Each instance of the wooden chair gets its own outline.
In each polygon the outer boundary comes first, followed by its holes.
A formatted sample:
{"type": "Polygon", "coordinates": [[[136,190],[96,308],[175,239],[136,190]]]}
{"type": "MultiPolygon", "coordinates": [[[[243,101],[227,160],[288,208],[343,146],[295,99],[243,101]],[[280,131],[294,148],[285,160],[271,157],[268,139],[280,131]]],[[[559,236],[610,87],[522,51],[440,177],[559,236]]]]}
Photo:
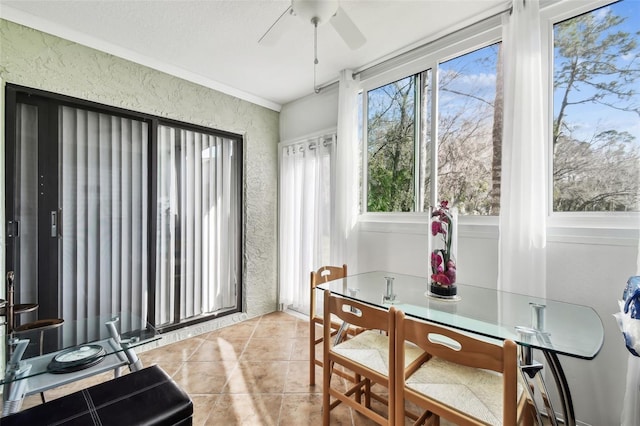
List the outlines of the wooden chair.
{"type": "MultiPolygon", "coordinates": [[[[316,346],[323,342],[323,336],[317,337],[316,332],[316,324],[322,326],[324,321],[322,316],[317,315],[316,288],[319,285],[334,280],[343,278],[347,276],[347,266],[346,264],[341,267],[335,266],[324,266],[317,270],[311,272],[310,284],[310,335],[309,339],[310,347],[310,377],[309,379],[310,385],[315,385],[315,366],[323,367],[323,363],[320,359],[316,358],[316,346]]],[[[333,328],[331,336],[335,336],[340,328],[339,324],[332,324],[333,328]]],[[[336,372],[349,380],[353,378],[342,371],[336,372]]]]}
{"type": "Polygon", "coordinates": [[[431,354],[432,358],[412,375],[402,375],[402,365],[396,362],[396,424],[404,424],[405,419],[401,409],[407,399],[426,411],[414,424],[421,424],[426,421],[437,426],[441,417],[459,425],[532,425],[533,414],[524,389],[518,379],[517,345],[511,340],[505,340],[502,345],[476,339],[447,328],[405,317],[404,312],[396,311],[396,357],[400,360],[405,356],[404,349],[406,342],[411,342],[431,354]]]}
{"type": "MultiPolygon", "coordinates": [[[[380,425],[389,425],[394,423],[394,405],[395,343],[395,308],[391,307],[389,311],[331,294],[329,290],[324,291],[324,317],[328,318],[332,315],[347,323],[366,330],[338,344],[333,344],[330,337],[332,328],[329,322],[325,321],[323,331],[324,338],[323,345],[323,425],[330,425],[330,411],[343,402],[380,425]],[[355,382],[345,390],[340,383],[340,389],[332,387],[331,378],[332,372],[336,370],[336,366],[341,366],[355,373],[355,382]],[[388,409],[387,417],[371,408],[371,398],[375,398],[387,405],[388,409]],[[388,388],[388,398],[372,393],[372,387],[375,383],[388,388]],[[331,397],[336,398],[332,403],[331,397]]],[[[429,355],[413,345],[404,349],[406,368],[411,372],[416,370],[429,355]]],[[[400,369],[403,375],[406,370],[400,369]]]]}

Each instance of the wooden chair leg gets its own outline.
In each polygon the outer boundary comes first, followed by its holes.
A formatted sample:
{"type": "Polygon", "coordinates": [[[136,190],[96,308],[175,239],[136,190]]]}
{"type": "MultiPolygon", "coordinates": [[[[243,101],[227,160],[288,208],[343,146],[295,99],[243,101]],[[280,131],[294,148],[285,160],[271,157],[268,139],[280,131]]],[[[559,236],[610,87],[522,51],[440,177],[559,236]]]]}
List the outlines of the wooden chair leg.
{"type": "Polygon", "coordinates": [[[330,413],[331,409],[330,404],[330,396],[329,392],[330,390],[331,372],[329,367],[325,363],[323,367],[323,381],[322,385],[323,389],[323,403],[322,407],[323,421],[323,426],[330,426],[330,413]]]}
{"type": "Polygon", "coordinates": [[[309,381],[310,386],[315,386],[315,347],[316,349],[315,340],[315,322],[312,318],[310,321],[310,336],[309,340],[310,344],[309,349],[310,370],[309,381]]]}

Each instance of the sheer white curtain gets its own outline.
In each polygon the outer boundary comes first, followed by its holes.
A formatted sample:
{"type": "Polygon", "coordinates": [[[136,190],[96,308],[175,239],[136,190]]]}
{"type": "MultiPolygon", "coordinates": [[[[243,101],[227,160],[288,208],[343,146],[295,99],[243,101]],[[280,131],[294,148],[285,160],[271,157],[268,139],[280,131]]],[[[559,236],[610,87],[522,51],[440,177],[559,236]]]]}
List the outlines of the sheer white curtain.
{"type": "Polygon", "coordinates": [[[333,244],[331,252],[331,264],[338,265],[347,263],[353,250],[351,246],[356,243],[349,237],[356,223],[359,210],[358,198],[359,190],[359,148],[357,130],[357,124],[358,108],[357,103],[358,91],[360,87],[358,79],[354,79],[352,70],[344,70],[340,72],[339,85],[338,126],[338,139],[342,142],[337,146],[336,167],[336,185],[335,190],[336,210],[336,226],[334,232],[333,244]]]}
{"type": "Polygon", "coordinates": [[[545,122],[543,112],[543,95],[539,8],[539,0],[520,0],[514,0],[512,15],[504,17],[507,21],[503,32],[505,91],[501,190],[498,288],[542,297],[546,294],[546,262],[547,168],[545,122]]]}
{"type": "MultiPolygon", "coordinates": [[[[148,124],[140,121],[69,107],[61,107],[59,114],[59,129],[61,162],[60,177],[60,191],[62,214],[62,236],[60,246],[61,313],[64,319],[89,318],[121,312],[131,313],[139,318],[146,319],[147,305],[147,278],[148,207],[147,202],[148,124]]],[[[87,341],[105,332],[103,323],[97,321],[91,324],[79,321],[76,332],[78,340],[87,341]]],[[[139,328],[142,324],[128,323],[128,316],[122,316],[120,325],[123,331],[139,328]]]]}
{"type": "Polygon", "coordinates": [[[237,286],[241,272],[238,259],[241,218],[239,195],[240,180],[238,170],[240,164],[238,140],[168,126],[160,124],[158,139],[158,198],[156,258],[156,324],[163,324],[217,311],[237,308],[237,286]],[[177,289],[179,289],[179,318],[175,317],[177,289]]]}
{"type": "Polygon", "coordinates": [[[279,212],[280,232],[279,236],[280,246],[280,304],[308,313],[309,293],[309,276],[311,271],[331,262],[332,231],[335,227],[335,213],[333,198],[335,183],[334,161],[336,146],[336,137],[334,133],[329,135],[314,137],[304,141],[281,146],[280,171],[280,201],[279,212]]]}

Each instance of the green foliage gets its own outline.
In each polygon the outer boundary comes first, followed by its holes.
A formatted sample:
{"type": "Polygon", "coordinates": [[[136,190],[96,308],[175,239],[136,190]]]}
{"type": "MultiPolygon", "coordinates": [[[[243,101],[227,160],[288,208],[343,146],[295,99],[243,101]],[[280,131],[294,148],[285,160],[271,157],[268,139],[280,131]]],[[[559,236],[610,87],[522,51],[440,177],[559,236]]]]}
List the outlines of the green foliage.
{"type": "Polygon", "coordinates": [[[368,169],[368,212],[405,212],[414,210],[413,170],[414,158],[414,128],[415,124],[414,113],[414,101],[415,77],[409,77],[371,92],[369,96],[368,169]]]}

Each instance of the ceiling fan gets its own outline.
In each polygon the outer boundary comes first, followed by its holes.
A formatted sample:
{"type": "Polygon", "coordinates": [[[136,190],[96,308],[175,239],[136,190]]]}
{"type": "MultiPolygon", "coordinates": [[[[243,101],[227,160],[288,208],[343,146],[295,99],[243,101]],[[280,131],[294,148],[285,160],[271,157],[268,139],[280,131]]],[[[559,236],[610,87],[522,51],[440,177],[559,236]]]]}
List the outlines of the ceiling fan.
{"type": "Polygon", "coordinates": [[[330,22],[334,28],[350,49],[355,50],[365,44],[366,38],[341,7],[338,0],[291,0],[291,4],[273,24],[269,28],[257,42],[265,45],[274,44],[287,29],[288,17],[293,16],[300,18],[312,24],[317,30],[317,26],[330,22]]]}

